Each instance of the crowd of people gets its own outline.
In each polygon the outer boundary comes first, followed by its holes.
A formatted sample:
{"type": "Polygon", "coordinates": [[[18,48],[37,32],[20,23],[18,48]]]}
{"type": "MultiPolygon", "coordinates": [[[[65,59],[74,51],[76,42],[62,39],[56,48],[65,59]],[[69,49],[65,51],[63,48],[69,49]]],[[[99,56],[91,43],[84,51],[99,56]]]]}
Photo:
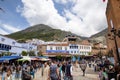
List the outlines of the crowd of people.
{"type": "MultiPolygon", "coordinates": [[[[61,61],[51,60],[53,61],[41,62],[25,62],[21,64],[15,63],[14,62],[10,63],[1,63],[0,66],[0,70],[1,80],[34,80],[36,76],[35,75],[38,70],[42,70],[41,71],[40,75],[36,75],[39,76],[41,76],[41,79],[44,80],[64,80],[62,79],[67,80],[73,80],[72,72],[74,68],[75,69],[74,67],[81,68],[81,71],[82,69],[85,74],[85,71],[86,65],[82,65],[86,62],[81,62],[79,65],[79,62],[75,61],[77,62],[65,61],[61,61]]],[[[85,75],[84,73],[83,76],[85,75]]]]}
{"type": "Polygon", "coordinates": [[[37,71],[40,71],[40,75],[36,75],[39,76],[40,76],[41,80],[73,80],[73,73],[72,75],[73,70],[75,71],[79,71],[78,70],[76,70],[80,68],[83,73],[83,76],[85,76],[85,72],[88,64],[89,68],[94,68],[92,69],[96,72],[100,72],[98,73],[99,75],[99,80],[112,80],[110,79],[116,80],[120,80],[119,74],[120,68],[119,68],[120,66],[114,66],[114,65],[110,63],[110,61],[106,59],[107,60],[101,61],[100,59],[99,63],[97,60],[86,60],[82,59],[84,60],[72,62],[71,60],[65,61],[58,61],[54,60],[43,62],[37,62],[39,61],[32,62],[26,61],[28,62],[18,63],[13,63],[15,62],[9,63],[1,63],[0,66],[0,73],[1,77],[0,79],[3,80],[34,80],[36,77],[35,75],[37,71]]]}
{"type": "Polygon", "coordinates": [[[94,58],[94,61],[88,61],[88,64],[90,68],[92,65],[95,72],[100,72],[98,73],[99,77],[99,80],[120,80],[120,66],[119,65],[115,65],[112,63],[106,58],[104,59],[97,59],[95,60],[94,58]]]}
{"type": "Polygon", "coordinates": [[[28,77],[28,80],[32,79],[33,77],[34,79],[34,75],[39,65],[38,64],[38,63],[33,64],[27,63],[20,64],[16,64],[13,62],[12,64],[8,63],[2,63],[0,66],[0,70],[1,80],[27,80],[28,77]]]}

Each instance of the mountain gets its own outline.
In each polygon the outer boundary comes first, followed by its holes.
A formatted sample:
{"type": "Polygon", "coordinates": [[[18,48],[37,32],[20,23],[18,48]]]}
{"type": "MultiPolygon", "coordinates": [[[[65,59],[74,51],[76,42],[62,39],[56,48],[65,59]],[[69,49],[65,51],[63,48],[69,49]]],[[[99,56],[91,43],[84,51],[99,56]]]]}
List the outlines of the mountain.
{"type": "Polygon", "coordinates": [[[87,39],[92,43],[101,42],[105,44],[106,44],[106,39],[105,37],[107,33],[107,29],[104,30],[96,34],[95,34],[88,38],[86,37],[82,37],[77,35],[70,32],[64,31],[58,29],[54,29],[47,25],[41,24],[37,24],[39,25],[32,26],[28,28],[27,28],[24,30],[20,31],[7,35],[6,36],[14,39],[20,42],[25,42],[27,40],[35,38],[36,39],[40,39],[46,41],[51,41],[55,40],[58,41],[62,41],[67,35],[71,35],[78,36],[80,39],[80,41],[86,39],[87,39]]]}
{"type": "Polygon", "coordinates": [[[99,42],[103,42],[101,43],[106,44],[106,38],[107,32],[107,28],[102,31],[93,35],[89,38],[90,42],[94,43],[99,42]]]}
{"type": "MultiPolygon", "coordinates": [[[[43,24],[39,24],[39,25],[32,26],[24,30],[17,32],[7,35],[6,36],[14,39],[20,42],[23,42],[30,39],[35,38],[40,39],[46,41],[53,41],[54,40],[61,41],[68,35],[73,35],[78,36],[70,32],[64,31],[62,31],[58,29],[54,29],[48,26],[43,24]]],[[[81,36],[80,38],[82,38],[81,36]]],[[[84,36],[83,38],[85,38],[84,36]]]]}

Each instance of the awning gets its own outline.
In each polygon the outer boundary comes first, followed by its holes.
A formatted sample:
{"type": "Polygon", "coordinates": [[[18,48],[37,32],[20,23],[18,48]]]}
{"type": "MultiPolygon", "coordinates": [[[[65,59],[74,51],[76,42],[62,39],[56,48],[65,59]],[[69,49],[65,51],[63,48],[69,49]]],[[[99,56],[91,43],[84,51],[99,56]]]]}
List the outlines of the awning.
{"type": "Polygon", "coordinates": [[[40,61],[49,61],[51,59],[41,58],[40,61]]]}
{"type": "Polygon", "coordinates": [[[41,59],[37,58],[31,58],[31,60],[39,61],[41,59]]]}
{"type": "Polygon", "coordinates": [[[0,58],[0,62],[4,62],[12,60],[14,60],[22,58],[21,56],[4,56],[0,58]]]}
{"type": "Polygon", "coordinates": [[[38,56],[35,58],[44,58],[48,59],[48,56],[38,56]]]}
{"type": "Polygon", "coordinates": [[[16,60],[18,61],[31,61],[31,58],[28,56],[23,56],[23,58],[21,59],[16,60]]]}
{"type": "Polygon", "coordinates": [[[40,61],[49,61],[50,59],[46,56],[39,56],[35,58],[39,58],[40,61]]]}

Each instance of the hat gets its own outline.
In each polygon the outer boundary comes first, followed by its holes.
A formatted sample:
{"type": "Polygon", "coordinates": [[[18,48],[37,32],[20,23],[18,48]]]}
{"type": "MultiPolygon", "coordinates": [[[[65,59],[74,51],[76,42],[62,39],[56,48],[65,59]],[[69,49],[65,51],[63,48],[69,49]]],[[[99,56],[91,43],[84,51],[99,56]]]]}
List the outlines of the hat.
{"type": "Polygon", "coordinates": [[[113,66],[111,65],[110,64],[109,69],[113,69],[113,66]]]}

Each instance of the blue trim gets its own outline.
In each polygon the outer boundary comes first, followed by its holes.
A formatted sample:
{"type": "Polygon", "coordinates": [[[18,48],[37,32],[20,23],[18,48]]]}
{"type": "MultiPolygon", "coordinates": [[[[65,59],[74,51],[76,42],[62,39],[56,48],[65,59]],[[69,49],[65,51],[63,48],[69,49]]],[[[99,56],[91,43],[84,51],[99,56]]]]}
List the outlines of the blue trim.
{"type": "Polygon", "coordinates": [[[69,51],[65,50],[46,50],[47,53],[69,53],[69,51]]]}
{"type": "Polygon", "coordinates": [[[8,61],[11,60],[23,58],[20,56],[4,56],[0,58],[0,62],[8,61]]]}

